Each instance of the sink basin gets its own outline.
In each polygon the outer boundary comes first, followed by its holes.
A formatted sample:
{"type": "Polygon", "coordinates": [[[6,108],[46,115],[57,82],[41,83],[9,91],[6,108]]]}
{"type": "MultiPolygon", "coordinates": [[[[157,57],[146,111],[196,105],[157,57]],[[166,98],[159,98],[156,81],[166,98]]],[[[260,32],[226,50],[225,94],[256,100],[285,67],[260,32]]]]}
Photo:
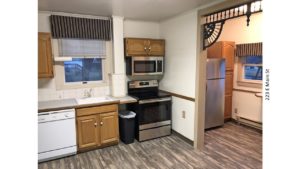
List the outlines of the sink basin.
{"type": "Polygon", "coordinates": [[[112,101],[114,100],[109,97],[105,97],[105,96],[103,97],[91,97],[76,99],[77,104],[89,104],[98,103],[110,101],[112,101]]]}

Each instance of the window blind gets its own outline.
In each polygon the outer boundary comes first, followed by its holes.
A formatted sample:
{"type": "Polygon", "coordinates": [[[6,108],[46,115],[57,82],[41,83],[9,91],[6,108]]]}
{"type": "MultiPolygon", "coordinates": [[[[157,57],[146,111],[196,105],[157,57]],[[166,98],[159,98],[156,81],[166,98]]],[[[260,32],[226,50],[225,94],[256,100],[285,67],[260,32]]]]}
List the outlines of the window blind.
{"type": "Polygon", "coordinates": [[[106,56],[106,41],[99,40],[95,40],[75,39],[60,39],[58,40],[59,44],[59,53],[60,57],[98,57],[105,58],[106,56]]]}
{"type": "Polygon", "coordinates": [[[55,38],[67,38],[88,39],[94,39],[105,40],[107,41],[111,39],[111,21],[109,20],[97,19],[85,18],[75,17],[65,16],[55,15],[51,15],[50,17],[51,29],[52,37],[55,38]]]}
{"type": "Polygon", "coordinates": [[[260,43],[253,43],[241,44],[237,44],[236,47],[236,55],[239,56],[262,56],[262,42],[258,42],[260,43]]]}

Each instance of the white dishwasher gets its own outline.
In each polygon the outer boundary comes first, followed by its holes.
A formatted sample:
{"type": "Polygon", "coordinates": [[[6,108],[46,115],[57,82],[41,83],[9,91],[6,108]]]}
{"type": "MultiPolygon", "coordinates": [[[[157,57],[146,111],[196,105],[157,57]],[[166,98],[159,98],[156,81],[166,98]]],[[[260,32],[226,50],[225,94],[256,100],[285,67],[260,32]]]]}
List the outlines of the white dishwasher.
{"type": "Polygon", "coordinates": [[[76,137],[75,114],[75,109],[67,109],[63,110],[48,112],[44,112],[38,113],[38,161],[40,162],[53,159],[62,157],[74,154],[76,154],[77,150],[76,141],[76,137]]]}

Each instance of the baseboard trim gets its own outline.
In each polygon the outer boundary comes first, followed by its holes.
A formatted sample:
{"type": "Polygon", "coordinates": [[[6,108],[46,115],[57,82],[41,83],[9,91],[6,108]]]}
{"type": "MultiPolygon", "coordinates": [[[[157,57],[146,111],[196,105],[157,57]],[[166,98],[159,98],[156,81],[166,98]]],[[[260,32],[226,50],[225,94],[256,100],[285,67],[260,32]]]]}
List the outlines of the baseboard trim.
{"type": "Polygon", "coordinates": [[[235,119],[232,118],[231,121],[235,123],[243,126],[249,128],[253,129],[261,133],[262,133],[262,126],[261,128],[250,124],[248,123],[242,122],[244,121],[239,121],[235,119]]]}
{"type": "Polygon", "coordinates": [[[172,129],[172,134],[173,134],[179,137],[187,143],[191,145],[192,147],[194,145],[194,141],[193,141],[189,139],[177,132],[172,129]]]}

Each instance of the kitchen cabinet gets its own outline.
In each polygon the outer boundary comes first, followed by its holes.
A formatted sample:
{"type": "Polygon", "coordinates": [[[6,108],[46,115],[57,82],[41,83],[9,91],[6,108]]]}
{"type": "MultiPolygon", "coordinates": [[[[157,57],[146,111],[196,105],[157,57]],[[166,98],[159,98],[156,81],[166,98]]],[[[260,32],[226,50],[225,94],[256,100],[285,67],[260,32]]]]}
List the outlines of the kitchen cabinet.
{"type": "Polygon", "coordinates": [[[159,39],[152,39],[134,38],[126,38],[124,39],[125,43],[125,56],[164,56],[165,54],[165,40],[159,39]]]}
{"type": "Polygon", "coordinates": [[[39,32],[38,35],[38,78],[52,78],[53,76],[53,72],[52,55],[51,38],[51,34],[46,32],[39,32]]]}
{"type": "Polygon", "coordinates": [[[225,89],[224,118],[225,120],[231,118],[232,108],[232,100],[233,80],[234,65],[235,47],[235,42],[227,41],[221,41],[217,42],[207,49],[207,58],[225,58],[226,62],[225,82],[225,89]]]}
{"type": "Polygon", "coordinates": [[[98,144],[98,139],[99,141],[98,135],[98,131],[97,124],[98,120],[97,119],[97,115],[91,115],[89,116],[78,117],[77,120],[77,131],[79,148],[96,147],[98,144]]]}
{"type": "Polygon", "coordinates": [[[210,58],[225,58],[226,62],[226,70],[233,70],[234,68],[234,58],[235,46],[235,42],[227,41],[219,41],[217,42],[207,49],[207,57],[210,58]]]}
{"type": "Polygon", "coordinates": [[[118,141],[118,129],[119,131],[118,122],[118,116],[117,112],[110,112],[112,113],[108,113],[100,114],[101,132],[101,144],[106,144],[112,142],[118,141]]]}
{"type": "Polygon", "coordinates": [[[231,118],[232,108],[232,95],[225,95],[224,111],[224,119],[229,119],[231,118]]]}
{"type": "Polygon", "coordinates": [[[77,123],[77,133],[78,151],[84,151],[92,149],[100,148],[108,145],[117,144],[119,141],[118,113],[118,108],[117,104],[110,104],[112,105],[92,106],[94,107],[80,108],[76,109],[77,123]]]}

